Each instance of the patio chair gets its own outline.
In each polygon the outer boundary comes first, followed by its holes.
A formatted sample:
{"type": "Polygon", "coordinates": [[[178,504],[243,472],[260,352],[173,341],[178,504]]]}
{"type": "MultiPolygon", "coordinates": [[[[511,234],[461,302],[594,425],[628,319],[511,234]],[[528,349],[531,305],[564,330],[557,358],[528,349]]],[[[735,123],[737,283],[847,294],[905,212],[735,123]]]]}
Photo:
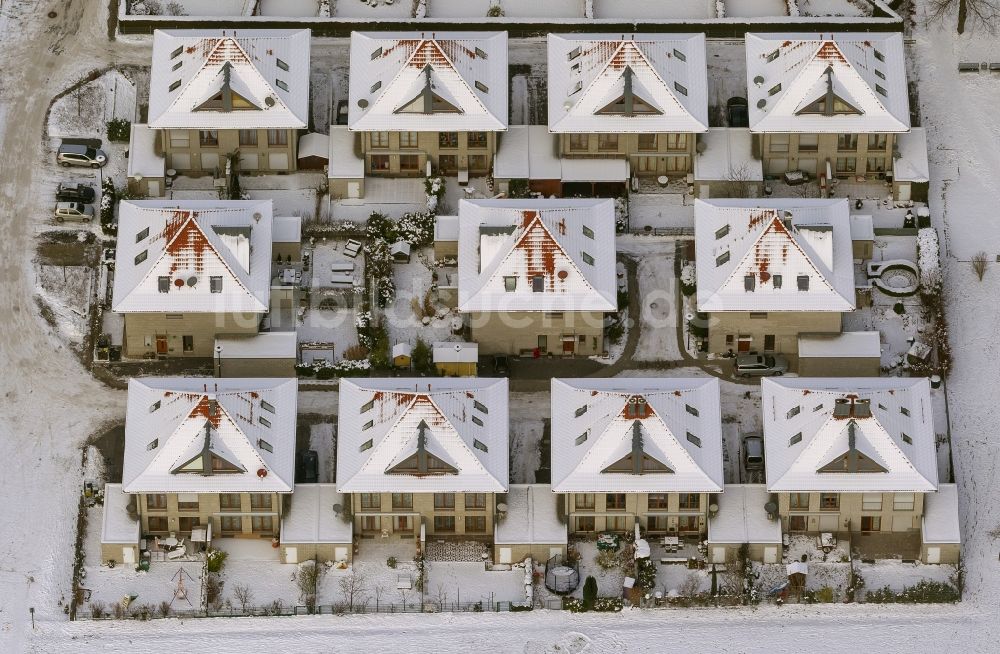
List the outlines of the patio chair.
{"type": "Polygon", "coordinates": [[[167,553],[167,558],[170,560],[174,560],[186,557],[187,554],[185,548],[178,548],[174,549],[167,553]]]}

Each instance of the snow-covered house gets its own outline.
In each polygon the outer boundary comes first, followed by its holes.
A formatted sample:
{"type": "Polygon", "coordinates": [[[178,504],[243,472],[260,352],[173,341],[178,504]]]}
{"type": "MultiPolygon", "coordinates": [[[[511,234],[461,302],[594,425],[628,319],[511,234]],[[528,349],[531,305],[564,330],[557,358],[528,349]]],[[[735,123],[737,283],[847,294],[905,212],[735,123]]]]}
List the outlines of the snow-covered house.
{"type": "MultiPolygon", "coordinates": [[[[507,32],[438,32],[430,34],[412,32],[354,32],[351,36],[348,129],[358,135],[366,175],[387,176],[425,176],[429,164],[438,175],[458,176],[459,181],[467,181],[470,175],[485,175],[490,171],[496,150],[497,134],[506,130],[508,122],[507,32]]],[[[353,148],[342,156],[353,157],[353,148]]]]}
{"type": "Polygon", "coordinates": [[[695,237],[698,311],[709,313],[708,351],[717,353],[776,352],[794,356],[797,352],[799,334],[841,333],[843,313],[857,308],[848,199],[716,199],[695,201],[695,237]]]}
{"type": "Polygon", "coordinates": [[[617,309],[614,201],[607,199],[541,199],[537,200],[461,200],[459,206],[458,281],[458,310],[468,316],[472,336],[483,354],[592,355],[603,352],[604,315],[617,309]]]}
{"type": "Polygon", "coordinates": [[[228,155],[239,151],[241,173],[287,172],[296,169],[298,132],[307,128],[309,120],[310,30],[158,30],[154,32],[148,116],[149,127],[160,131],[159,141],[168,168],[180,174],[213,174],[226,168],[228,155]]]}
{"type": "Polygon", "coordinates": [[[857,33],[813,34],[749,33],[745,36],[750,130],[755,134],[757,151],[763,160],[765,175],[780,175],[788,171],[802,171],[815,178],[863,176],[881,178],[891,175],[898,136],[910,131],[910,114],[902,35],[898,33],[857,33]]]}
{"type": "Polygon", "coordinates": [[[273,538],[279,535],[283,496],[294,491],[297,384],[296,379],[219,379],[158,377],[129,380],[125,434],[122,492],[135,496],[135,510],[144,536],[171,537],[202,542],[222,537],[273,538]]]}
{"type": "Polygon", "coordinates": [[[614,379],[553,379],[551,389],[551,467],[553,492],[562,494],[571,533],[629,532],[637,523],[649,533],[668,535],[705,535],[712,495],[723,491],[723,451],[719,384],[716,378],[622,378],[614,379]]]}
{"type": "Polygon", "coordinates": [[[343,379],[340,386],[337,464],[337,491],[351,496],[355,533],[367,537],[389,537],[416,538],[422,533],[435,539],[488,540],[494,530],[495,495],[505,493],[508,487],[508,388],[506,379],[418,379],[396,378],[388,379],[343,379]]]}
{"type": "Polygon", "coordinates": [[[708,130],[706,48],[704,34],[640,34],[624,35],[620,34],[548,34],[548,110],[549,130],[559,135],[558,151],[564,162],[562,169],[564,190],[597,190],[597,182],[616,182],[619,186],[632,176],[686,175],[691,172],[697,137],[708,130]]]}
{"type": "MultiPolygon", "coordinates": [[[[762,403],[767,491],[777,495],[777,511],[785,532],[851,532],[854,544],[881,554],[878,534],[892,534],[885,545],[901,548],[896,554],[908,559],[918,557],[925,516],[925,499],[938,490],[938,460],[929,380],[923,378],[786,378],[762,380],[762,403]]],[[[940,514],[931,527],[939,527],[940,514]]]]}
{"type": "Polygon", "coordinates": [[[269,312],[272,274],[272,201],[149,200],[121,202],[119,213],[119,239],[116,252],[112,310],[124,315],[124,356],[129,357],[212,357],[216,336],[257,334],[262,317],[269,312]]]}

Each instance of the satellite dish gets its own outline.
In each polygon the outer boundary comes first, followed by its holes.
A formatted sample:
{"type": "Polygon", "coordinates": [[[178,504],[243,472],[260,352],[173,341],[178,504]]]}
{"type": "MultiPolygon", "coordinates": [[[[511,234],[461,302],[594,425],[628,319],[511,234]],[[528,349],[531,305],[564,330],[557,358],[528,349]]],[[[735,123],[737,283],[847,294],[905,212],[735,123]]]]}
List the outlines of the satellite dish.
{"type": "Polygon", "coordinates": [[[459,352],[463,349],[462,348],[461,344],[456,344],[454,347],[455,352],[459,352]]]}
{"type": "Polygon", "coordinates": [[[334,513],[339,515],[342,509],[342,505],[338,503],[334,503],[336,504],[333,504],[332,509],[334,513]]]}
{"type": "Polygon", "coordinates": [[[272,96],[269,96],[265,97],[264,102],[267,107],[273,107],[275,104],[275,100],[272,96]]]}
{"type": "Polygon", "coordinates": [[[367,99],[363,98],[362,98],[357,101],[357,105],[361,108],[363,109],[367,108],[369,104],[367,99]]]}
{"type": "Polygon", "coordinates": [[[199,279],[195,276],[189,276],[187,280],[187,284],[190,288],[191,287],[195,286],[198,280],[199,279]]]}
{"type": "Polygon", "coordinates": [[[569,99],[565,101],[564,102],[563,106],[565,110],[569,110],[574,105],[574,101],[569,99]]]}
{"type": "Polygon", "coordinates": [[[262,479],[266,477],[268,473],[267,469],[263,468],[261,468],[257,470],[257,476],[262,479]]]}
{"type": "Polygon", "coordinates": [[[754,77],[754,84],[758,86],[758,87],[762,85],[763,84],[765,80],[763,76],[759,75],[758,75],[754,77]]]}
{"type": "Polygon", "coordinates": [[[766,105],[766,99],[762,98],[757,102],[757,104],[756,105],[758,109],[763,109],[766,105]]]}
{"type": "Polygon", "coordinates": [[[254,212],[253,217],[255,221],[255,222],[259,222],[262,218],[262,214],[259,212],[254,212]]]}
{"type": "Polygon", "coordinates": [[[179,278],[178,278],[174,280],[174,285],[179,288],[184,286],[185,283],[183,279],[179,278]]]}
{"type": "Polygon", "coordinates": [[[562,270],[558,271],[557,275],[560,280],[565,280],[568,276],[568,272],[565,270],[562,270]]]}

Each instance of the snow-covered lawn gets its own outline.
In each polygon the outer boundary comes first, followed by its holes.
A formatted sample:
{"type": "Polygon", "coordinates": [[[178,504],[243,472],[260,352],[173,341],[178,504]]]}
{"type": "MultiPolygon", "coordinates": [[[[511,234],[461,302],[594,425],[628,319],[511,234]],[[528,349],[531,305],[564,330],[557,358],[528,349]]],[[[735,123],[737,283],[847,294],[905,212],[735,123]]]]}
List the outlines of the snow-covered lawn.
{"type": "MultiPolygon", "coordinates": [[[[506,18],[583,18],[583,0],[547,0],[540,2],[533,0],[428,0],[428,8],[427,17],[432,18],[470,18],[485,17],[491,5],[498,4],[502,7],[506,18]]],[[[347,0],[340,0],[341,4],[347,0]]]]}
{"type": "Polygon", "coordinates": [[[376,0],[372,5],[369,0],[338,0],[331,2],[331,6],[336,5],[335,16],[342,18],[391,19],[407,19],[411,18],[412,0],[395,0],[391,2],[387,0],[376,0]]]}
{"type": "Polygon", "coordinates": [[[740,18],[779,17],[787,16],[788,12],[786,0],[725,0],[725,17],[740,18]]]}
{"type": "Polygon", "coordinates": [[[643,230],[648,226],[656,229],[663,228],[678,228],[693,229],[694,223],[694,211],[693,202],[685,204],[685,196],[678,193],[636,193],[629,196],[630,226],[632,230],[643,230]]]}
{"type": "Polygon", "coordinates": [[[625,18],[636,19],[707,19],[716,17],[715,0],[673,0],[669,2],[663,2],[659,0],[594,0],[594,18],[603,19],[625,18]]]}
{"type": "Polygon", "coordinates": [[[516,567],[510,570],[487,571],[482,562],[448,562],[430,561],[426,563],[427,579],[426,598],[429,603],[454,603],[481,602],[488,609],[490,602],[523,602],[525,598],[524,591],[524,567],[516,567]]]}
{"type": "Polygon", "coordinates": [[[91,295],[91,287],[94,271],[89,266],[64,266],[36,264],[36,286],[42,299],[51,311],[55,325],[63,336],[71,343],[81,345],[86,332],[91,295]]]}
{"type": "Polygon", "coordinates": [[[265,16],[288,17],[310,17],[317,16],[318,10],[319,0],[261,0],[260,5],[260,15],[265,16]]]}
{"type": "Polygon", "coordinates": [[[906,587],[911,587],[924,580],[945,583],[952,583],[956,572],[955,565],[926,565],[919,562],[909,563],[896,560],[882,560],[875,563],[855,562],[855,574],[861,576],[864,580],[864,587],[866,591],[873,591],[888,587],[895,591],[899,591],[906,587]]]}
{"type": "Polygon", "coordinates": [[[418,338],[430,345],[436,342],[462,340],[460,335],[453,334],[453,328],[461,325],[461,319],[458,313],[448,309],[437,303],[431,288],[433,282],[433,251],[430,247],[413,251],[410,262],[393,264],[396,293],[395,301],[384,309],[384,315],[389,334],[390,346],[399,343],[415,344],[418,338]],[[429,294],[435,309],[434,316],[423,316],[424,300],[429,294]],[[419,315],[414,309],[414,300],[421,305],[421,311],[419,315]]]}
{"type": "Polygon", "coordinates": [[[801,16],[834,16],[857,17],[871,16],[873,11],[871,5],[865,0],[797,0],[801,16]]]}

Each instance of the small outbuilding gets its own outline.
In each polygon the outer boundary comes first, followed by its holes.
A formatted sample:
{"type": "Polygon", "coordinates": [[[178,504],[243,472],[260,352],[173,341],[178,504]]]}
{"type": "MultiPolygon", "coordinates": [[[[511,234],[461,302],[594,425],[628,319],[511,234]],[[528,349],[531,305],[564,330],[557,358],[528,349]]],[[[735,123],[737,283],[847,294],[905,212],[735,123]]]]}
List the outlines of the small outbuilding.
{"type": "Polygon", "coordinates": [[[165,194],[166,170],[161,139],[162,130],[154,129],[144,124],[133,124],[131,127],[127,166],[127,178],[128,190],[136,197],[158,198],[165,194]]]}
{"type": "Polygon", "coordinates": [[[299,170],[323,170],[328,163],[329,157],[329,136],[324,134],[316,133],[308,133],[301,136],[299,140],[297,158],[299,170]]]}
{"type": "Polygon", "coordinates": [[[454,377],[469,376],[476,376],[479,356],[479,348],[477,343],[461,342],[435,342],[433,346],[433,362],[437,370],[441,375],[454,377]]]}
{"type": "Polygon", "coordinates": [[[349,131],[346,126],[338,125],[331,125],[328,139],[329,149],[327,169],[330,199],[360,199],[365,197],[365,164],[356,145],[359,135],[349,131]]]}
{"type": "Polygon", "coordinates": [[[269,377],[292,378],[296,376],[295,367],[297,360],[297,341],[295,332],[263,332],[249,336],[232,336],[220,337],[216,339],[214,363],[216,377],[269,377]]]}
{"type": "Polygon", "coordinates": [[[276,263],[283,263],[288,264],[301,262],[301,216],[275,216],[272,221],[272,255],[276,263]]]}
{"type": "Polygon", "coordinates": [[[552,492],[551,486],[547,484],[512,484],[503,503],[499,501],[494,538],[494,562],[502,564],[518,563],[529,556],[535,561],[544,562],[557,555],[565,555],[568,537],[567,524],[559,515],[558,504],[560,496],[552,492]]]}
{"type": "Polygon", "coordinates": [[[434,224],[434,255],[436,260],[440,261],[448,258],[457,260],[458,252],[459,224],[459,216],[436,216],[434,224]]]}
{"type": "Polygon", "coordinates": [[[717,510],[714,515],[710,515],[708,523],[708,546],[709,560],[713,563],[725,563],[737,560],[740,548],[744,544],[749,544],[749,559],[765,563],[779,563],[782,553],[782,541],[781,522],[776,518],[769,518],[765,506],[770,497],[765,485],[755,485],[727,484],[723,493],[716,496],[717,510]]]}
{"type": "Polygon", "coordinates": [[[928,493],[924,496],[924,514],[921,527],[921,561],[930,564],[956,564],[960,561],[961,539],[958,508],[958,493],[956,484],[940,484],[936,492],[928,493]]]}
{"type": "Polygon", "coordinates": [[[281,520],[280,555],[283,563],[295,564],[314,559],[318,564],[332,561],[334,568],[346,568],[351,564],[353,549],[353,526],[345,496],[337,492],[334,484],[296,484],[293,489],[291,508],[281,520]]]}
{"type": "Polygon", "coordinates": [[[101,537],[101,562],[105,564],[111,561],[123,564],[130,568],[139,563],[140,525],[135,505],[136,496],[127,494],[122,491],[122,484],[105,484],[101,537]]]}
{"type": "Polygon", "coordinates": [[[872,215],[850,215],[850,228],[854,260],[859,261],[871,260],[873,256],[874,246],[874,227],[872,215]]]}
{"type": "Polygon", "coordinates": [[[927,147],[926,129],[921,127],[913,127],[907,132],[896,134],[898,157],[894,157],[892,175],[893,199],[898,202],[908,202],[912,201],[927,202],[929,183],[929,169],[927,147]]]}
{"type": "Polygon", "coordinates": [[[412,346],[408,343],[396,343],[392,349],[392,356],[393,366],[397,368],[409,368],[412,360],[412,346]]]}
{"type": "Polygon", "coordinates": [[[389,249],[392,260],[396,263],[409,263],[411,255],[411,244],[405,241],[401,240],[392,244],[389,249]]]}
{"type": "Polygon", "coordinates": [[[799,375],[803,377],[876,377],[880,375],[881,357],[881,344],[879,331],[868,332],[845,332],[838,334],[801,334],[798,339],[799,375]]]}

